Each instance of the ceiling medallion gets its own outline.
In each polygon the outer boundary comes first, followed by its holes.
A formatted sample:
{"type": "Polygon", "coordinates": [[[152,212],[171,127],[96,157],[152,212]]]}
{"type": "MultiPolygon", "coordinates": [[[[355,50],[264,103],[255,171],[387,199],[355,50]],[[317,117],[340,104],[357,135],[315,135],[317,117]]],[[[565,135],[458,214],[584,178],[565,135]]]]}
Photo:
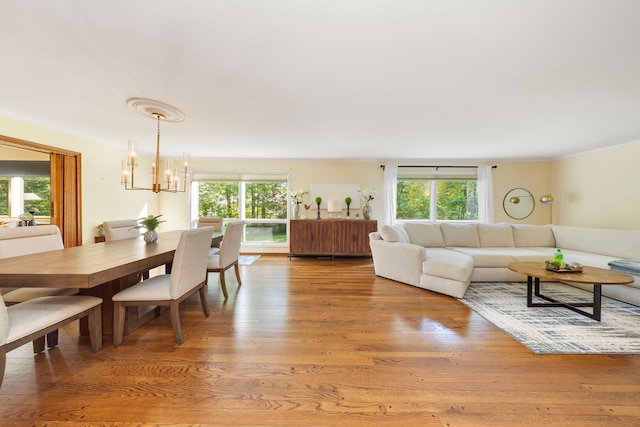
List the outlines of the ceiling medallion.
{"type": "Polygon", "coordinates": [[[163,103],[163,102],[152,99],[137,97],[127,99],[127,105],[139,113],[156,121],[158,113],[163,116],[162,121],[169,122],[177,123],[185,120],[185,114],[177,108],[169,104],[163,103]]]}

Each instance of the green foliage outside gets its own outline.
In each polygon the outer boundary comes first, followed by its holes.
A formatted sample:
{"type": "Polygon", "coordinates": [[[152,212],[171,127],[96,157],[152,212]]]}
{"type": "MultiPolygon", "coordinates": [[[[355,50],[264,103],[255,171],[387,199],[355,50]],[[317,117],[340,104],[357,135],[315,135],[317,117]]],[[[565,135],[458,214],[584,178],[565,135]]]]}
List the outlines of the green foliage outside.
{"type": "Polygon", "coordinates": [[[397,204],[396,219],[430,219],[430,189],[431,181],[425,180],[398,180],[397,187],[397,204]]]}
{"type": "Polygon", "coordinates": [[[30,205],[36,208],[37,210],[35,214],[36,217],[43,216],[47,217],[51,215],[50,208],[51,204],[50,199],[51,190],[50,185],[50,177],[34,177],[30,178],[24,177],[24,193],[36,193],[42,200],[31,200],[25,201],[25,205],[30,205]]]}
{"type": "Polygon", "coordinates": [[[287,218],[287,187],[286,182],[278,183],[269,182],[265,183],[257,182],[199,182],[199,199],[198,216],[219,217],[228,219],[240,218],[240,209],[241,191],[244,187],[244,209],[245,229],[245,241],[256,242],[286,242],[286,224],[263,221],[255,222],[249,221],[253,219],[264,220],[274,219],[283,220],[287,218]]]}
{"type": "Polygon", "coordinates": [[[9,212],[9,178],[4,177],[0,177],[0,215],[8,216],[9,212]]]}
{"type": "Polygon", "coordinates": [[[432,220],[478,220],[477,199],[477,180],[436,180],[436,218],[430,218],[431,190],[431,180],[398,180],[397,189],[397,207],[396,218],[403,220],[417,219],[432,220]]]}
{"type": "MultiPolygon", "coordinates": [[[[36,208],[35,217],[45,217],[50,216],[50,177],[32,177],[30,178],[24,177],[24,193],[36,193],[42,200],[25,200],[25,206],[29,205],[36,208]]],[[[10,177],[0,177],[0,215],[9,215],[9,189],[10,177]]],[[[24,206],[21,212],[28,211],[24,206]]]]}

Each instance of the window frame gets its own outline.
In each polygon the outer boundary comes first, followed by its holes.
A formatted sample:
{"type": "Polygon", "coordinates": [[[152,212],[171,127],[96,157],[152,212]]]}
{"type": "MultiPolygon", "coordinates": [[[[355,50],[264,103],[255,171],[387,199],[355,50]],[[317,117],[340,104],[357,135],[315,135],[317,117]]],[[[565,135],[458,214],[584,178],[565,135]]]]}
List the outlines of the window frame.
{"type": "Polygon", "coordinates": [[[477,185],[478,181],[478,177],[477,168],[451,168],[441,171],[437,169],[434,171],[426,171],[422,169],[409,169],[398,172],[396,187],[395,214],[395,221],[398,223],[423,222],[479,222],[478,203],[478,198],[476,197],[475,205],[476,213],[476,219],[440,219],[437,214],[438,208],[438,183],[444,181],[472,181],[476,183],[476,196],[478,191],[477,185]],[[430,199],[429,210],[429,218],[398,218],[398,185],[403,181],[429,181],[429,195],[430,199]]]}
{"type": "MultiPolygon", "coordinates": [[[[248,248],[252,247],[259,248],[271,247],[278,248],[288,248],[289,242],[289,217],[290,213],[289,204],[290,175],[283,173],[255,172],[250,173],[244,172],[197,171],[192,174],[191,185],[191,199],[190,214],[192,227],[196,226],[198,218],[199,198],[199,183],[204,182],[213,182],[238,183],[238,218],[223,218],[224,223],[231,220],[240,220],[246,223],[261,224],[285,224],[285,238],[284,242],[271,241],[247,241],[243,235],[242,244],[244,248],[248,248]],[[246,184],[251,183],[260,183],[262,182],[275,182],[284,184],[285,191],[284,195],[286,202],[286,214],[285,218],[246,218],[246,184]]],[[[246,234],[246,226],[242,232],[246,234]]]]}

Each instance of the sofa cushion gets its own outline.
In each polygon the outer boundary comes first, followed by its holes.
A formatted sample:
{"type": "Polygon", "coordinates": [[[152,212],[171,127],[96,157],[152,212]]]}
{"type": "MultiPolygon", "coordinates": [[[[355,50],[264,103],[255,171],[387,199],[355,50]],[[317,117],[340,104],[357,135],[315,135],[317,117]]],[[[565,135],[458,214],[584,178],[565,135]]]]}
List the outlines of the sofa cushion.
{"type": "Polygon", "coordinates": [[[439,224],[431,223],[405,223],[403,226],[407,233],[411,243],[425,247],[444,247],[444,242],[439,224]]]}
{"type": "Polygon", "coordinates": [[[404,228],[400,225],[391,226],[387,225],[381,225],[379,229],[380,234],[384,241],[390,242],[411,243],[408,235],[404,228]]]}
{"type": "Polygon", "coordinates": [[[472,257],[466,254],[450,250],[446,248],[432,248],[427,250],[426,259],[422,264],[422,270],[423,274],[438,277],[444,278],[464,283],[468,283],[474,267],[472,257]]]}
{"type": "Polygon", "coordinates": [[[640,230],[628,230],[596,229],[579,227],[561,226],[552,225],[557,247],[564,249],[569,249],[620,258],[629,259],[640,259],[640,230]]]}
{"type": "Polygon", "coordinates": [[[476,223],[442,223],[440,226],[446,247],[480,247],[480,243],[476,223]]]}
{"type": "Polygon", "coordinates": [[[556,243],[553,231],[550,225],[511,224],[514,241],[516,247],[555,247],[556,243]]]}
{"type": "Polygon", "coordinates": [[[507,223],[489,224],[482,223],[477,225],[479,239],[481,247],[513,247],[515,246],[511,224],[507,223]]]}
{"type": "Polygon", "coordinates": [[[473,260],[473,264],[474,268],[484,268],[497,267],[506,268],[508,264],[516,261],[516,258],[511,254],[512,249],[502,248],[479,248],[457,247],[452,248],[452,250],[469,255],[473,260]]]}

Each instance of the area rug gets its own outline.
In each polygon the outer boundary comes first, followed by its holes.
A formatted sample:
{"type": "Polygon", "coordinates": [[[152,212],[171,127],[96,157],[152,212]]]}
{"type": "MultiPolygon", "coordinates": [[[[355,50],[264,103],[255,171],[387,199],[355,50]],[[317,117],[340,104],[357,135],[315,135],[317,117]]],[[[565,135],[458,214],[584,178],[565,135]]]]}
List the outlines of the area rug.
{"type": "Polygon", "coordinates": [[[260,255],[240,255],[238,259],[238,265],[242,266],[246,266],[250,265],[258,259],[260,258],[260,255]]]}
{"type": "MultiPolygon", "coordinates": [[[[640,354],[640,307],[603,297],[601,323],[562,307],[526,307],[526,283],[472,283],[461,302],[520,342],[532,351],[539,354],[640,354]]],[[[560,284],[543,282],[541,292],[558,300],[574,302],[578,301],[591,302],[593,297],[591,293],[574,287],[560,284]]],[[[535,297],[533,302],[545,302],[535,297]]],[[[590,313],[591,308],[583,308],[590,313]]]]}

